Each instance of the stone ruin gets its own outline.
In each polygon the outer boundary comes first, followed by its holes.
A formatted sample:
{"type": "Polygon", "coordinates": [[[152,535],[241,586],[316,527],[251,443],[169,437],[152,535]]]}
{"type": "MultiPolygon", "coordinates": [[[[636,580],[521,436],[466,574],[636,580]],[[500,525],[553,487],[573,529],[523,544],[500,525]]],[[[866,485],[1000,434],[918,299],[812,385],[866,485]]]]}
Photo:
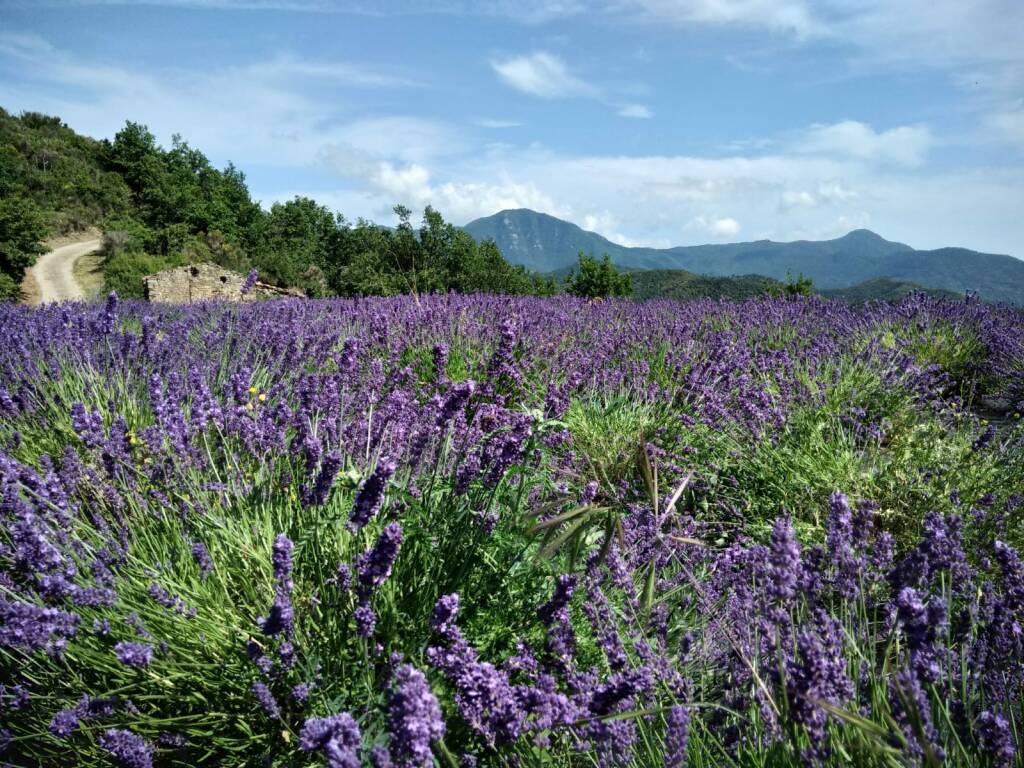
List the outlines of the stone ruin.
{"type": "Polygon", "coordinates": [[[277,296],[303,297],[302,292],[295,289],[284,289],[257,281],[250,291],[243,295],[242,290],[246,280],[246,275],[209,263],[198,263],[165,270],[144,278],[145,298],[152,302],[185,303],[209,300],[247,301],[277,296]]]}

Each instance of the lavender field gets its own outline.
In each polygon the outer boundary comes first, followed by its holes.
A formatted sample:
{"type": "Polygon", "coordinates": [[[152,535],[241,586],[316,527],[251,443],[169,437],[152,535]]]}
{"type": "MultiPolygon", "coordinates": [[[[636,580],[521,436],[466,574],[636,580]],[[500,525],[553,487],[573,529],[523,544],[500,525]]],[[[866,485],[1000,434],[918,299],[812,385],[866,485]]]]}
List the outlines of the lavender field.
{"type": "Polygon", "coordinates": [[[645,303],[450,295],[413,298],[159,305],[129,302],[0,308],[0,761],[19,766],[552,766],[1023,765],[1024,702],[1024,312],[1014,309],[913,295],[898,304],[851,306],[809,298],[645,303]]]}

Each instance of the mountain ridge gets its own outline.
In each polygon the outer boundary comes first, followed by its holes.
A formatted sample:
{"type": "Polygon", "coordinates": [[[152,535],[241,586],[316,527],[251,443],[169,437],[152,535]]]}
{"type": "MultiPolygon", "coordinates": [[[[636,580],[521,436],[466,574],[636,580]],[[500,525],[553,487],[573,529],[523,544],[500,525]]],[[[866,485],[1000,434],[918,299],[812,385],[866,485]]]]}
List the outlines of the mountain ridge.
{"type": "Polygon", "coordinates": [[[960,294],[976,290],[984,300],[1024,304],[1024,262],[1006,254],[992,254],[956,247],[920,251],[907,244],[889,240],[868,229],[857,229],[828,241],[801,240],[786,242],[767,240],[660,248],[623,246],[557,217],[527,209],[509,209],[468,223],[463,228],[480,241],[491,237],[509,261],[543,272],[553,272],[572,264],[580,251],[600,255],[606,252],[621,269],[683,269],[697,274],[719,277],[754,274],[780,280],[803,272],[821,289],[841,289],[882,278],[960,294]]]}

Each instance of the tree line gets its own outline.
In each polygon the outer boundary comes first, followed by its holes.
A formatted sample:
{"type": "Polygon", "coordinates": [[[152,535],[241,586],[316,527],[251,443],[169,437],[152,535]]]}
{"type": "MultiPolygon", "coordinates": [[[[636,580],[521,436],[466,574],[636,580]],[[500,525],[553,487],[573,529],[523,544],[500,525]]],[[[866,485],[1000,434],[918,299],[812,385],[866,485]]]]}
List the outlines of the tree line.
{"type": "Polygon", "coordinates": [[[144,125],[128,121],[112,140],[97,141],[74,132],[55,117],[30,112],[15,117],[0,108],[0,298],[16,298],[25,271],[43,250],[39,243],[50,235],[71,233],[95,224],[105,232],[102,254],[106,287],[124,297],[142,297],[144,276],[171,267],[206,261],[243,272],[255,267],[262,280],[275,285],[302,288],[309,296],[353,296],[456,291],[548,295],[564,290],[580,295],[630,295],[629,277],[619,275],[606,256],[603,262],[582,254],[577,268],[564,284],[507,262],[492,239],[480,243],[429,206],[415,225],[409,208],[396,205],[397,227],[386,227],[361,219],[353,222],[304,196],[263,209],[250,195],[243,173],[230,164],[224,170],[213,167],[206,156],[177,135],[165,149],[144,125]]]}

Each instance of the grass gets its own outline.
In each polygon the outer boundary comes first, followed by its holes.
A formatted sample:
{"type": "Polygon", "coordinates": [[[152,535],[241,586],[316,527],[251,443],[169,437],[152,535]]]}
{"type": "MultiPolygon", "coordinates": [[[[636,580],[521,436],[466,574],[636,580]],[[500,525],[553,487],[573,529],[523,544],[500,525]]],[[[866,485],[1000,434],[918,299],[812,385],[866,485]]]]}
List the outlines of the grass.
{"type": "Polygon", "coordinates": [[[74,263],[72,272],[74,280],[79,284],[87,301],[95,300],[102,294],[104,286],[103,257],[99,251],[94,251],[80,256],[74,263]]]}

